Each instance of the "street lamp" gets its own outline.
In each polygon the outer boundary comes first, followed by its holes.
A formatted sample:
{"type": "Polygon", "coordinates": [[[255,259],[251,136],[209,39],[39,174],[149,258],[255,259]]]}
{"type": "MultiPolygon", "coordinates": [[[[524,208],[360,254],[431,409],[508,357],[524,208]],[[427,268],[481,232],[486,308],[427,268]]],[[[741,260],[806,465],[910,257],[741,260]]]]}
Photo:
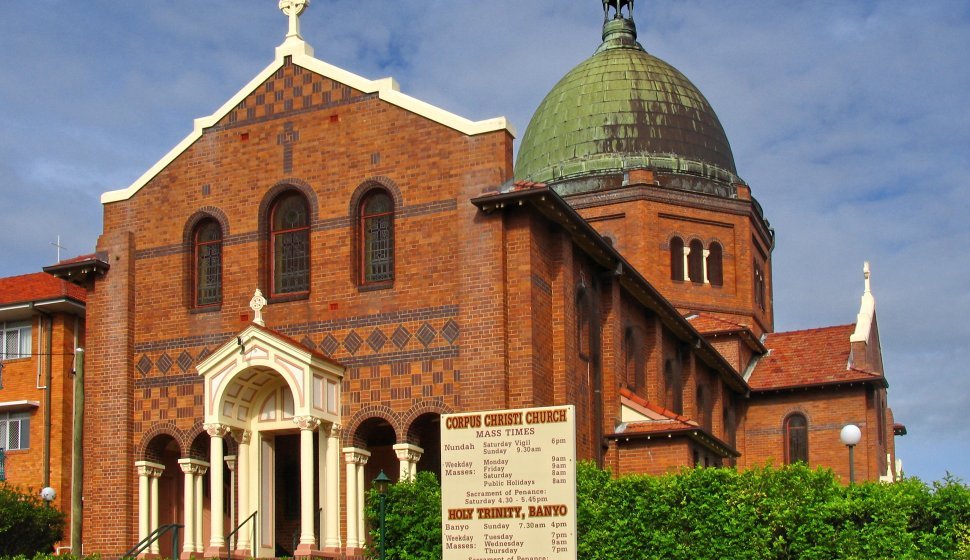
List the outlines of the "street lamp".
{"type": "Polygon", "coordinates": [[[862,434],[859,427],[853,424],[848,424],[841,429],[840,436],[841,442],[849,448],[850,485],[854,483],[854,446],[860,442],[862,434]]]}
{"type": "Polygon", "coordinates": [[[49,508],[51,503],[55,498],[57,494],[53,488],[48,486],[44,488],[40,491],[40,495],[42,499],[44,499],[47,503],[49,508]]]}
{"type": "Polygon", "coordinates": [[[372,482],[373,486],[377,489],[379,496],[379,531],[380,535],[379,556],[380,560],[385,560],[385,539],[386,535],[385,530],[386,494],[390,480],[382,469],[378,476],[372,482]]]}

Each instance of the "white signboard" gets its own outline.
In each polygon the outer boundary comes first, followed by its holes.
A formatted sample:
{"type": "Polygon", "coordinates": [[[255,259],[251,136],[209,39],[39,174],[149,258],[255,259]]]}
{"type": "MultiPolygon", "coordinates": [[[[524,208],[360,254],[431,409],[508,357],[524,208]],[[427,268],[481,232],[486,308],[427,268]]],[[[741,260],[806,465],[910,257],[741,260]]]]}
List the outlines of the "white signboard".
{"type": "Polygon", "coordinates": [[[574,406],[566,406],[442,415],[441,430],[442,515],[443,560],[567,560],[576,558],[576,463],[574,406]]]}

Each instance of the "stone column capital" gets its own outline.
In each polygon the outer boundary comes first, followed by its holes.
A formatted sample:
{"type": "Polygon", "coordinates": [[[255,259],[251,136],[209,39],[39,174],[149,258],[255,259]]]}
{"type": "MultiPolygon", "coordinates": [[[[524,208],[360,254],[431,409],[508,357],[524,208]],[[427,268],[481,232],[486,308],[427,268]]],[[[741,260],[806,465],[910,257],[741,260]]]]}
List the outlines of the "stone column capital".
{"type": "Polygon", "coordinates": [[[331,423],[328,428],[327,435],[331,438],[339,439],[342,436],[343,428],[340,424],[331,423]]]}
{"type": "Polygon", "coordinates": [[[397,457],[401,461],[406,461],[414,463],[418,462],[424,453],[424,449],[416,445],[408,443],[401,443],[392,445],[397,457]]]}
{"type": "Polygon", "coordinates": [[[250,444],[252,435],[252,431],[243,429],[232,429],[231,434],[233,438],[238,444],[242,445],[246,445],[250,444]]]}
{"type": "Polygon", "coordinates": [[[203,426],[210,437],[217,438],[224,438],[231,432],[231,427],[227,425],[218,423],[208,423],[203,426]]]}
{"type": "Polygon", "coordinates": [[[143,476],[157,478],[161,476],[165,468],[163,464],[161,464],[149,461],[136,461],[135,464],[139,476],[143,476]]]}
{"type": "Polygon", "coordinates": [[[227,455],[223,458],[225,463],[231,472],[235,472],[237,463],[237,459],[236,455],[227,455]]]}
{"type": "Polygon", "coordinates": [[[314,431],[321,423],[321,419],[311,416],[297,416],[293,420],[301,430],[314,431]]]}
{"type": "Polygon", "coordinates": [[[207,472],[210,463],[201,460],[189,458],[183,458],[178,460],[178,463],[183,473],[201,476],[207,472]]]}
{"type": "Polygon", "coordinates": [[[371,455],[371,453],[365,449],[350,447],[345,447],[343,450],[345,457],[345,462],[348,464],[357,464],[362,465],[366,464],[371,455]]]}

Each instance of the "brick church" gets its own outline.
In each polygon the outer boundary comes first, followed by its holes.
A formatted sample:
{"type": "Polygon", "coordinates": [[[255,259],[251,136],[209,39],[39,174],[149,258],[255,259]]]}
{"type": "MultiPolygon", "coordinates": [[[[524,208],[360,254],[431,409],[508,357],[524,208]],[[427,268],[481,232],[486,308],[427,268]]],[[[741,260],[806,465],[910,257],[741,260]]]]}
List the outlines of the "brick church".
{"type": "Polygon", "coordinates": [[[392,78],[369,80],[317,59],[299,31],[306,0],[281,0],[289,29],[270,64],[127,188],[103,194],[104,228],[95,252],[45,269],[85,288],[86,320],[83,510],[83,551],[119,555],[161,525],[184,524],[180,551],[162,540],[148,554],[356,557],[368,541],[363,509],[365,492],[381,469],[397,481],[424,470],[439,473],[439,417],[445,413],[566,404],[575,405],[577,454],[619,473],[661,473],[687,466],[748,466],[804,461],[849,478],[848,452],[838,439],[842,425],[857,424],[863,433],[854,455],[857,480],[896,479],[894,435],[903,432],[888,408],[875,309],[866,267],[856,322],[847,325],[785,333],[773,332],[772,265],[774,234],[750,186],[738,176],[728,139],[708,101],[682,73],[646,52],[637,40],[632,0],[603,0],[603,43],[554,87],[536,111],[513,156],[514,132],[503,117],[474,122],[404,94],[392,78]]]}

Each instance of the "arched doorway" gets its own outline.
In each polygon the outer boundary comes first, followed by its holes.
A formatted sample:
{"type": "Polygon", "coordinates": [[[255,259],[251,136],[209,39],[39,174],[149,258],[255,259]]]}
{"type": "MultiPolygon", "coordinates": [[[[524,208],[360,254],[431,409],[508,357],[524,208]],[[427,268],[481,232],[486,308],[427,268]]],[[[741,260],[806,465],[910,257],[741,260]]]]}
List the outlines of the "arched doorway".
{"type": "Polygon", "coordinates": [[[418,472],[432,472],[440,482],[441,473],[440,436],[440,414],[434,413],[425,413],[414,420],[408,431],[408,440],[414,442],[421,448],[422,452],[416,466],[418,472]]]}

